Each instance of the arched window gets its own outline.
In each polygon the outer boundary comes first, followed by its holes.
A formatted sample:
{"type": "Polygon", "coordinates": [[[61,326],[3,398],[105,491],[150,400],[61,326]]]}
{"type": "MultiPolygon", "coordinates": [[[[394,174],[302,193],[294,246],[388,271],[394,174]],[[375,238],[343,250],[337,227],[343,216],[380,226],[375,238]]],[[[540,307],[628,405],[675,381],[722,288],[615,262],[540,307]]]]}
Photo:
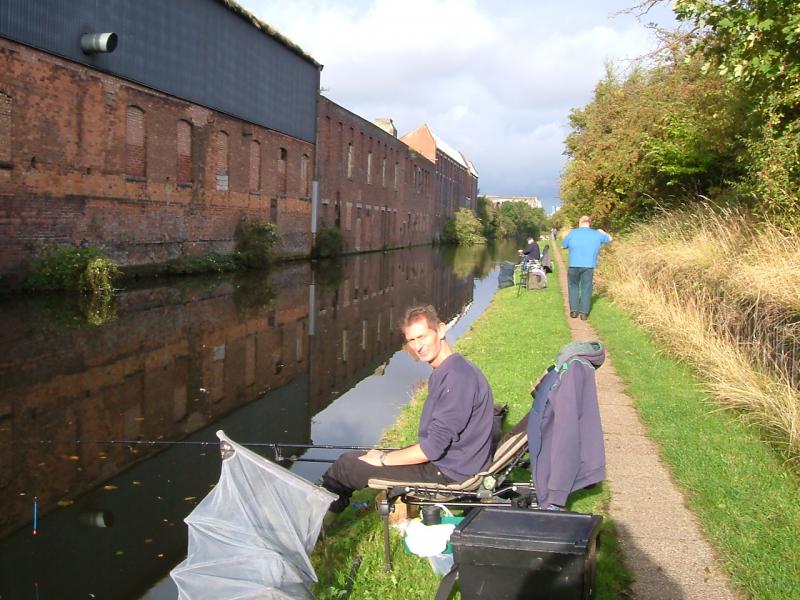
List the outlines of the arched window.
{"type": "Polygon", "coordinates": [[[308,196],[309,184],[309,169],[310,159],[308,155],[304,154],[301,156],[300,169],[300,195],[304,197],[308,196]]]}
{"type": "Polygon", "coordinates": [[[12,159],[11,152],[12,109],[12,97],[0,91],[0,162],[10,163],[12,159]]]}
{"type": "Polygon", "coordinates": [[[281,194],[286,195],[287,191],[287,169],[288,153],[286,148],[281,147],[279,152],[278,169],[278,174],[279,184],[278,193],[281,194]]]}
{"type": "Polygon", "coordinates": [[[126,122],[126,161],[125,172],[127,176],[145,178],[146,176],[146,129],[145,112],[140,108],[132,105],[127,107],[126,122]]]}
{"type": "Polygon", "coordinates": [[[178,120],[176,135],[177,135],[176,178],[178,184],[192,184],[192,153],[191,149],[192,143],[192,124],[185,120],[178,120]]]}
{"type": "Polygon", "coordinates": [[[354,148],[352,142],[348,144],[347,153],[346,173],[348,178],[352,179],[353,170],[354,154],[354,148]]]}
{"type": "Polygon", "coordinates": [[[253,140],[250,144],[249,180],[249,188],[250,192],[259,192],[261,188],[261,153],[260,142],[253,140]]]}
{"type": "Polygon", "coordinates": [[[219,131],[215,135],[213,147],[214,155],[215,179],[215,189],[221,191],[229,191],[229,173],[228,169],[229,161],[229,137],[227,133],[223,131],[219,131]]]}

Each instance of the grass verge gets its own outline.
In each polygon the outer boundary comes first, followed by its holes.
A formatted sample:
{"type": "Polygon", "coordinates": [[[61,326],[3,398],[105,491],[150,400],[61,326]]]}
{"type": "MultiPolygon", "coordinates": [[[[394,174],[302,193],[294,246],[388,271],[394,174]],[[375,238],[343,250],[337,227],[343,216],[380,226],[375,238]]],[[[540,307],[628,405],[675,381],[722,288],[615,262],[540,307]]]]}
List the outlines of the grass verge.
{"type": "Polygon", "coordinates": [[[688,366],[664,355],[648,335],[621,310],[602,297],[593,306],[590,321],[613,356],[615,368],[626,383],[637,409],[651,436],[660,445],[662,458],[669,464],[673,478],[686,494],[689,507],[698,516],[706,536],[718,549],[719,559],[737,588],[749,597],[767,600],[795,597],[800,586],[800,483],[777,451],[761,441],[757,428],[744,423],[731,412],[720,410],[711,402],[699,376],[688,366]]]}
{"type": "MultiPolygon", "coordinates": [[[[560,347],[570,340],[556,273],[549,275],[550,288],[536,291],[524,291],[518,296],[515,288],[499,290],[489,308],[458,342],[457,349],[481,368],[491,384],[496,401],[509,404],[508,424],[515,423],[530,409],[530,386],[554,359],[560,347]]],[[[348,510],[327,527],[325,535],[318,542],[312,560],[320,581],[315,590],[321,600],[340,598],[346,595],[350,570],[356,557],[361,557],[361,565],[354,579],[350,596],[352,600],[370,600],[376,598],[412,600],[428,600],[434,596],[440,580],[432,571],[425,559],[404,552],[400,535],[392,534],[394,569],[391,573],[384,573],[381,522],[375,510],[348,510]]],[[[631,579],[622,564],[611,521],[606,519],[598,558],[597,599],[618,598],[631,579]]],[[[418,422],[424,396],[424,389],[409,404],[394,427],[383,437],[386,445],[413,443],[416,439],[418,422]]],[[[607,489],[602,484],[591,491],[573,494],[569,507],[575,511],[605,514],[608,498],[607,489]]],[[[373,494],[363,490],[356,499],[371,501],[373,494]]]]}

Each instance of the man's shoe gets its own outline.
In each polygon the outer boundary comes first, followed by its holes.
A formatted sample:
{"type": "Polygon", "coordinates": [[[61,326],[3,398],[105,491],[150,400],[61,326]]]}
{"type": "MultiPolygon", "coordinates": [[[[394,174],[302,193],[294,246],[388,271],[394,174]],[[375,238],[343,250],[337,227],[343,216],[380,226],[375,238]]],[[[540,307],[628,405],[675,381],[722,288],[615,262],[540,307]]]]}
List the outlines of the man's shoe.
{"type": "Polygon", "coordinates": [[[347,497],[343,496],[339,496],[336,500],[332,501],[330,505],[328,510],[332,513],[339,514],[343,512],[348,506],[350,501],[347,497]]]}
{"type": "Polygon", "coordinates": [[[570,313],[570,317],[572,318],[576,318],[578,317],[578,313],[574,311],[571,311],[570,313]]]}
{"type": "Polygon", "coordinates": [[[584,321],[587,320],[587,314],[583,313],[580,313],[580,319],[584,321]]]}

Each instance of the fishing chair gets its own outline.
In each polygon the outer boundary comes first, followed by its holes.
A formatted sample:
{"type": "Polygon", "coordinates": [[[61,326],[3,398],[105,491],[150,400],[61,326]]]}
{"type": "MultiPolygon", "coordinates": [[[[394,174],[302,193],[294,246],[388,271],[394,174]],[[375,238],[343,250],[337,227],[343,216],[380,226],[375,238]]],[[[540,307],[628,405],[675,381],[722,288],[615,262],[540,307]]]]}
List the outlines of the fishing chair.
{"type": "Polygon", "coordinates": [[[461,483],[443,484],[389,480],[374,478],[368,481],[368,488],[382,490],[378,507],[383,523],[385,570],[391,571],[391,552],[389,536],[389,514],[394,512],[397,499],[402,498],[404,503],[414,506],[440,504],[449,507],[468,509],[479,506],[510,505],[526,508],[536,504],[532,479],[522,482],[511,481],[509,476],[514,468],[529,466],[527,432],[528,414],[501,438],[494,453],[491,465],[484,471],[461,483]]]}

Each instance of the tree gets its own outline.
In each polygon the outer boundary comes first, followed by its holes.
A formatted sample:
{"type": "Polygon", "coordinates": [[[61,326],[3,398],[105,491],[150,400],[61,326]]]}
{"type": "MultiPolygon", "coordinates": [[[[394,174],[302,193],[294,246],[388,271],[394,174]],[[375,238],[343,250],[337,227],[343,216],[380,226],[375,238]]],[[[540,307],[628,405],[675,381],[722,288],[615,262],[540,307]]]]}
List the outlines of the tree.
{"type": "Polygon", "coordinates": [[[457,210],[452,219],[445,224],[442,236],[446,242],[467,246],[486,244],[486,239],[483,235],[483,226],[474,213],[470,209],[462,207],[457,210]]]}

